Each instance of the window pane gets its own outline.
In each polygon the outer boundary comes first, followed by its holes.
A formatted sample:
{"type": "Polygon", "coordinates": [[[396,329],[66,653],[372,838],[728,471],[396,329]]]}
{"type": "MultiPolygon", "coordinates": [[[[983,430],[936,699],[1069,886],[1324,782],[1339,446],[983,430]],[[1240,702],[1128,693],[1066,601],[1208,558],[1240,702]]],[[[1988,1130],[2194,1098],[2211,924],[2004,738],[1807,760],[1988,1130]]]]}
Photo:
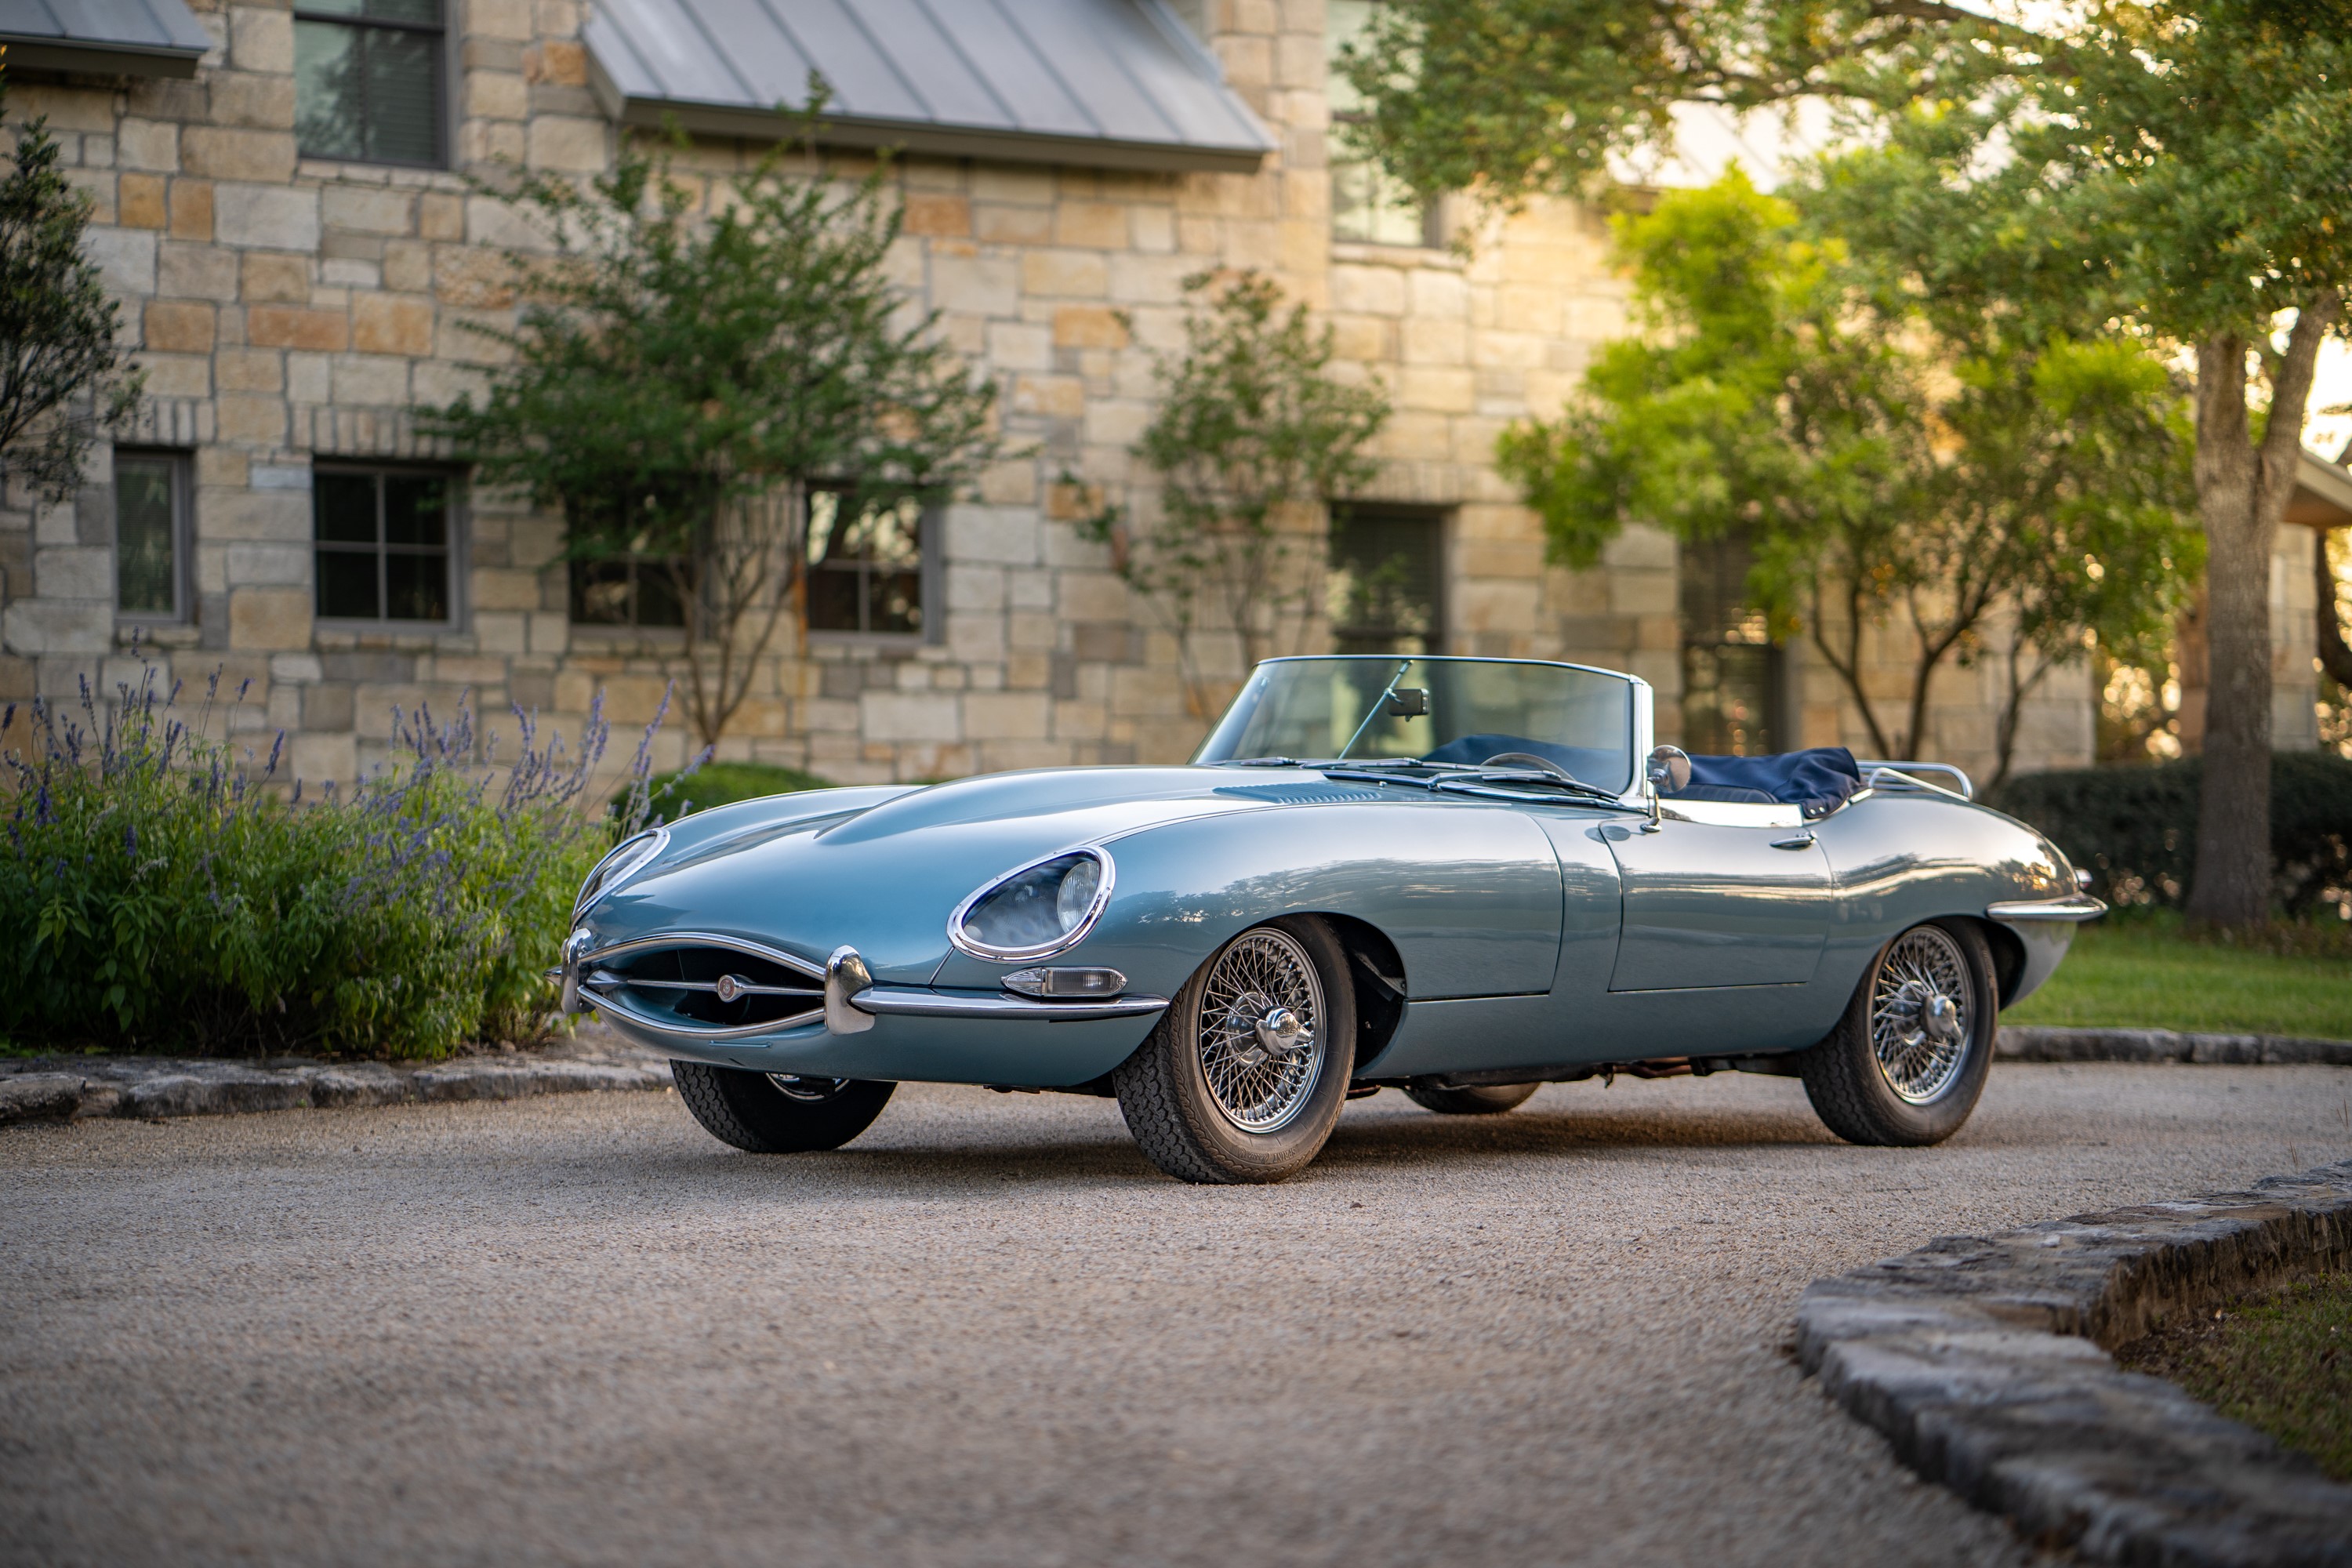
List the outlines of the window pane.
{"type": "Polygon", "coordinates": [[[299,21],[295,25],[295,60],[298,142],[302,153],[326,157],[356,158],[364,155],[365,100],[361,60],[361,30],[331,23],[299,21]]]}
{"type": "Polygon", "coordinates": [[[439,141],[438,79],[443,41],[440,35],[371,28],[364,36],[367,136],[365,155],[373,160],[429,164],[438,160],[439,141]]]}
{"type": "Polygon", "coordinates": [[[316,538],[322,542],[348,542],[373,545],[377,543],[376,480],[373,475],[324,472],[314,474],[313,490],[316,538]]]}
{"type": "Polygon", "coordinates": [[[629,564],[625,560],[573,561],[570,564],[571,594],[570,618],[574,624],[626,626],[630,621],[629,564]]]}
{"type": "Polygon", "coordinates": [[[170,458],[116,458],[118,605],[123,612],[168,616],[177,613],[176,512],[173,481],[174,464],[170,458]]]}
{"type": "Polygon", "coordinates": [[[807,497],[807,536],[806,559],[813,566],[833,559],[843,499],[838,493],[826,490],[812,490],[807,497]]]}
{"type": "Polygon", "coordinates": [[[1337,510],[1332,520],[1326,609],[1337,651],[1352,654],[1433,652],[1439,638],[1442,574],[1441,519],[1353,508],[1337,510]]]}
{"type": "Polygon", "coordinates": [[[897,570],[873,573],[867,580],[868,596],[867,631],[894,633],[919,633],[921,629],[921,589],[919,571],[897,570]]]}
{"type": "Polygon", "coordinates": [[[862,574],[854,568],[833,567],[814,569],[809,574],[806,591],[809,629],[813,631],[858,631],[864,629],[860,623],[860,600],[862,574]]]}
{"type": "Polygon", "coordinates": [[[385,543],[398,545],[445,546],[447,542],[447,482],[440,477],[387,475],[383,479],[385,543]]]}
{"type": "Polygon", "coordinates": [[[382,619],[378,599],[377,557],[373,552],[335,549],[320,549],[317,556],[317,609],[321,617],[372,620],[382,619]]]}
{"type": "Polygon", "coordinates": [[[442,621],[447,620],[447,557],[441,552],[415,553],[387,552],[385,566],[388,620],[442,621]]]}
{"type": "Polygon", "coordinates": [[[687,618],[677,579],[672,571],[660,561],[640,561],[635,566],[635,611],[636,624],[642,626],[684,627],[687,618]]]}
{"type": "Polygon", "coordinates": [[[1412,201],[1408,191],[1370,162],[1334,162],[1330,176],[1334,237],[1341,241],[1419,247],[1429,244],[1429,210],[1424,205],[1412,201]]]}

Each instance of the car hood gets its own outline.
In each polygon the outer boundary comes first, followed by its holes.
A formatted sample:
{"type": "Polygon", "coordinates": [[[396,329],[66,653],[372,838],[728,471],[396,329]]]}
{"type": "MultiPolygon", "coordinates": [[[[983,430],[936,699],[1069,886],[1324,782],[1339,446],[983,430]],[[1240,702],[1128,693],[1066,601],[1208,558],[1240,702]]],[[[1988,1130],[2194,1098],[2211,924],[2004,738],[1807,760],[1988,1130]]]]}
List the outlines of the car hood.
{"type": "Polygon", "coordinates": [[[926,984],[948,956],[947,919],[967,895],[1019,867],[1065,849],[1108,843],[1159,826],[1225,813],[1384,797],[1373,788],[1335,783],[1312,771],[1132,767],[1050,770],[989,775],[927,788],[856,788],[772,797],[692,816],[676,825],[662,855],[581,914],[595,947],[673,931],[693,931],[759,941],[818,963],[843,944],[857,947],[878,982],[926,984]]]}

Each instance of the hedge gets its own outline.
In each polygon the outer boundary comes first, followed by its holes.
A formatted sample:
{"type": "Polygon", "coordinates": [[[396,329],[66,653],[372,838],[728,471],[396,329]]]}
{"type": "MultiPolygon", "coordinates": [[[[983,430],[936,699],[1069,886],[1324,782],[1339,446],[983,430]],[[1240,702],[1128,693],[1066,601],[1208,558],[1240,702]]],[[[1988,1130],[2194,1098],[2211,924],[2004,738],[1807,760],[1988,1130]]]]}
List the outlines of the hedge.
{"type": "MultiPolygon", "coordinates": [[[[677,818],[699,811],[766,796],[833,787],[831,781],[793,767],[759,763],[699,761],[681,769],[652,775],[647,781],[645,805],[656,817],[677,818]]],[[[638,808],[630,792],[625,792],[612,803],[612,813],[618,816],[638,808]]]]}
{"type": "MultiPolygon", "coordinates": [[[[2168,763],[2057,771],[2017,777],[1987,797],[1988,804],[2041,829],[2094,878],[2093,890],[2114,903],[2179,907],[2186,900],[2192,872],[2201,787],[2201,758],[2187,758],[2168,763]]],[[[2273,764],[2272,846],[2279,900],[2290,916],[2303,917],[2352,897],[2352,761],[2327,752],[2277,752],[2273,764]]]]}
{"type": "MultiPolygon", "coordinates": [[[[0,766],[0,950],[10,954],[11,981],[0,989],[0,1044],[16,1050],[95,1047],[206,1053],[300,1051],[371,1057],[436,1058],[479,1039],[526,1039],[545,1030],[556,998],[542,973],[557,951],[579,881],[614,839],[614,823],[578,808],[607,736],[595,712],[574,755],[518,712],[520,754],[503,762],[463,704],[446,724],[425,712],[394,716],[394,758],[386,767],[341,786],[287,780],[282,731],[261,756],[207,736],[213,721],[236,730],[242,688],[224,705],[213,686],[194,715],[156,689],[153,673],[100,705],[85,681],[78,710],[35,701],[20,735],[15,705],[0,717],[0,733],[30,743],[0,766]]],[[[634,777],[645,778],[647,746],[640,745],[634,777]]]]}

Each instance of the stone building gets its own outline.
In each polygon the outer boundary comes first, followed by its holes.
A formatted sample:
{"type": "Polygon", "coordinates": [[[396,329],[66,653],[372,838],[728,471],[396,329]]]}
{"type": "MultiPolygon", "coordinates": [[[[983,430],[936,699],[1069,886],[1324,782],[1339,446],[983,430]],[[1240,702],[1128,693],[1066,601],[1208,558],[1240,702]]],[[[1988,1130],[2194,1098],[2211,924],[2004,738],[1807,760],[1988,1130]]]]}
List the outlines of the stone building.
{"type": "MultiPolygon", "coordinates": [[[[1663,729],[1713,746],[1865,742],[1825,668],[1760,642],[1738,605],[1738,567],[1634,529],[1589,574],[1547,565],[1539,527],[1493,469],[1494,439],[1512,418],[1557,410],[1597,343],[1623,330],[1623,289],[1595,213],[1543,203],[1460,252],[1446,243],[1469,212],[1392,205],[1375,172],[1338,159],[1331,124],[1349,105],[1328,64],[1366,0],[772,0],[740,7],[694,0],[28,0],[5,14],[10,120],[45,114],[97,212],[90,242],[149,375],[142,415],[65,504],[0,497],[0,698],[67,693],[98,662],[126,669],[133,643],[179,673],[252,683],[238,725],[288,731],[303,777],[347,777],[380,755],[392,706],[471,699],[493,721],[513,703],[574,732],[599,687],[616,722],[643,722],[680,663],[677,608],[627,566],[567,568],[559,520],[475,486],[416,430],[410,409],[475,384],[499,348],[471,328],[511,320],[505,252],[538,237],[467,178],[504,163],[580,175],[605,168],[622,127],[676,116],[694,136],[683,163],[700,177],[744,168],[815,67],[836,89],[827,158],[845,174],[891,144],[906,222],[896,277],[999,385],[1017,458],[932,516],[815,521],[808,623],[784,634],[723,750],[850,780],[1184,756],[1204,729],[1182,700],[1171,639],[1075,529],[1065,470],[1141,505],[1128,449],[1150,413],[1155,354],[1181,342],[1183,279],[1204,268],[1258,268],[1329,320],[1350,373],[1380,377],[1395,403],[1375,487],[1332,523],[1332,637],[1349,647],[1574,658],[1633,669],[1657,685],[1663,729]],[[1347,587],[1381,570],[1408,590],[1355,626],[1347,587]]],[[[2082,761],[2092,745],[2088,676],[2070,671],[2028,715],[2021,765],[2082,761]]],[[[1952,670],[1938,691],[1931,751],[1981,768],[1993,722],[1983,678],[1952,670]]]]}

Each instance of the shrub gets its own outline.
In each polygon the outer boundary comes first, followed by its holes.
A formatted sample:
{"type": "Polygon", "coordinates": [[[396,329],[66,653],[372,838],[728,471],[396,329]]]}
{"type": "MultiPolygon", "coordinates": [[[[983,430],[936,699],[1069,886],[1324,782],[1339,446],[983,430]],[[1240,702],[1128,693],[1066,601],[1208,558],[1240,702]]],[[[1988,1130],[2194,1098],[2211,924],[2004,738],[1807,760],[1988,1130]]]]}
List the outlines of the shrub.
{"type": "MultiPolygon", "coordinates": [[[[295,1049],[410,1058],[447,1056],[471,1039],[530,1037],[544,1029],[555,995],[541,973],[556,952],[579,881],[613,840],[613,825],[576,809],[608,736],[594,710],[575,756],[520,712],[521,755],[499,766],[494,737],[478,748],[473,715],[464,704],[447,723],[394,712],[395,761],[347,788],[309,791],[282,778],[283,733],[261,761],[207,736],[218,678],[191,721],[150,673],[102,711],[85,681],[79,714],[32,704],[28,754],[7,753],[6,850],[0,854],[0,942],[15,970],[0,994],[0,1035],[12,1046],[164,1048],[212,1054],[295,1049]]],[[[635,769],[644,778],[650,727],[635,769]]]]}
{"type": "MultiPolygon", "coordinates": [[[[2189,758],[2158,764],[2068,770],[2017,777],[1989,795],[1987,803],[2042,830],[2081,868],[2092,871],[2094,891],[2116,903],[2179,907],[2184,902],[2193,868],[2201,784],[2201,759],[2189,758]]],[[[2276,753],[2272,776],[2272,857],[2278,898],[2290,915],[2301,918],[2332,903],[2340,910],[2352,899],[2352,761],[2326,752],[2276,753]]]]}
{"type": "Polygon", "coordinates": [[[647,781],[644,806],[635,805],[633,791],[625,792],[612,802],[611,812],[617,818],[637,809],[673,819],[699,811],[775,795],[833,787],[832,782],[798,769],[769,763],[702,762],[676,771],[652,775],[647,781]]]}

